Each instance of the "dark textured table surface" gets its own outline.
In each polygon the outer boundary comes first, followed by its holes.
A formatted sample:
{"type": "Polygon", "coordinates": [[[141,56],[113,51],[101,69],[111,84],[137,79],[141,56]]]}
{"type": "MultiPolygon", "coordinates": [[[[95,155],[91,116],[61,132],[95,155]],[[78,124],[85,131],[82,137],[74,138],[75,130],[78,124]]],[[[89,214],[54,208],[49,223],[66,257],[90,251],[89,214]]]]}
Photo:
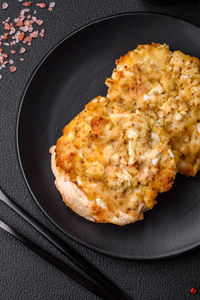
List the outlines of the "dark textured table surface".
{"type": "MultiPolygon", "coordinates": [[[[79,251],[130,295],[134,299],[155,300],[168,299],[172,300],[193,299],[200,299],[200,248],[187,254],[168,260],[151,262],[131,261],[108,257],[94,252],[72,241],[53,226],[35,203],[27,189],[19,167],[16,151],[15,132],[17,112],[23,91],[31,74],[40,61],[55,44],[71,32],[85,24],[97,19],[117,13],[138,11],[153,12],[158,12],[183,18],[200,26],[200,2],[196,0],[179,1],[175,4],[160,7],[145,3],[139,0],[57,0],[55,10],[51,13],[43,11],[42,16],[45,23],[46,34],[45,39],[37,39],[28,50],[24,61],[13,75],[7,71],[3,72],[4,76],[0,82],[0,186],[10,197],[36,218],[60,237],[79,251]],[[190,290],[194,286],[199,292],[195,295],[191,295],[190,290]]],[[[98,299],[65,276],[45,261],[36,255],[19,242],[0,229],[0,300],[22,299],[26,300],[33,299],[65,299],[69,300],[86,299],[98,299]]],[[[48,243],[44,241],[41,237],[4,204],[0,203],[0,218],[21,232],[65,261],[68,261],[48,243]]],[[[4,11],[0,8],[0,21],[8,15],[14,15],[19,6],[18,0],[8,0],[9,8],[4,11]]]]}

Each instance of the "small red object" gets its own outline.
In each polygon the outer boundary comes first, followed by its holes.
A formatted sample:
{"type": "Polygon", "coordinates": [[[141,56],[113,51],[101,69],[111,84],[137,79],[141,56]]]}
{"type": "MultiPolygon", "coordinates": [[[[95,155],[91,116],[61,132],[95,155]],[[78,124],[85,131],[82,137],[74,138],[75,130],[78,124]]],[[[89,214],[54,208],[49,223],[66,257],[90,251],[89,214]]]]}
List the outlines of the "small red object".
{"type": "Polygon", "coordinates": [[[28,7],[30,7],[32,4],[32,2],[30,1],[23,3],[23,6],[28,7]]]}
{"type": "Polygon", "coordinates": [[[46,4],[44,3],[37,3],[36,5],[41,8],[46,8],[46,4]]]}
{"type": "Polygon", "coordinates": [[[29,35],[27,38],[28,43],[31,43],[32,39],[31,35],[30,37],[29,35]]]}
{"type": "Polygon", "coordinates": [[[36,22],[40,27],[43,23],[43,20],[36,20],[36,22]]]}
{"type": "Polygon", "coordinates": [[[6,33],[5,32],[3,37],[6,41],[8,38],[8,34],[6,33]]]}
{"type": "Polygon", "coordinates": [[[23,20],[19,20],[17,23],[18,28],[19,27],[22,27],[24,25],[22,21],[23,20]]]}
{"type": "Polygon", "coordinates": [[[23,40],[25,36],[24,32],[21,32],[19,35],[19,40],[22,41],[23,41],[23,40]]]}
{"type": "Polygon", "coordinates": [[[7,23],[6,23],[4,27],[4,29],[9,30],[11,29],[11,25],[7,23]]]}
{"type": "Polygon", "coordinates": [[[11,74],[12,73],[16,71],[16,67],[15,66],[11,66],[10,69],[11,74]]]}
{"type": "Polygon", "coordinates": [[[191,288],[190,293],[194,295],[197,293],[197,289],[193,288],[191,288]]]}

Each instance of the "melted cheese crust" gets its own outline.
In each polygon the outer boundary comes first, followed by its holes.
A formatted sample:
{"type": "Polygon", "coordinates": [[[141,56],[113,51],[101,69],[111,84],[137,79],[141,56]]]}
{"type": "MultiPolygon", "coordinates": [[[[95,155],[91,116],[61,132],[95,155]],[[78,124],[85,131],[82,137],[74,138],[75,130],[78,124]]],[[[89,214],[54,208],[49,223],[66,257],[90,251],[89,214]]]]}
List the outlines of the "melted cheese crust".
{"type": "Polygon", "coordinates": [[[177,168],[177,153],[170,148],[169,143],[169,135],[162,130],[161,126],[157,126],[154,119],[146,116],[140,111],[135,111],[125,103],[108,99],[99,96],[86,105],[85,109],[66,126],[63,131],[63,135],[57,142],[55,150],[55,163],[54,172],[61,194],[64,195],[62,189],[64,182],[71,182],[86,196],[88,203],[88,207],[87,216],[80,212],[78,208],[71,205],[69,199],[63,196],[63,200],[73,209],[81,215],[96,222],[109,222],[122,225],[142,219],[144,211],[152,209],[156,202],[155,199],[159,192],[164,192],[170,189],[173,183],[177,168]],[[62,185],[60,185],[58,180],[62,180],[62,185]]]}
{"type": "Polygon", "coordinates": [[[105,84],[109,87],[107,97],[114,101],[123,102],[134,111],[139,111],[145,113],[149,118],[154,119],[157,125],[169,134],[172,149],[177,151],[180,158],[179,163],[179,172],[188,176],[195,176],[200,167],[200,62],[197,58],[186,55],[179,51],[171,52],[166,44],[162,45],[154,43],[150,45],[140,45],[134,50],[129,52],[116,61],[116,67],[113,72],[112,77],[107,79],[105,84]]]}

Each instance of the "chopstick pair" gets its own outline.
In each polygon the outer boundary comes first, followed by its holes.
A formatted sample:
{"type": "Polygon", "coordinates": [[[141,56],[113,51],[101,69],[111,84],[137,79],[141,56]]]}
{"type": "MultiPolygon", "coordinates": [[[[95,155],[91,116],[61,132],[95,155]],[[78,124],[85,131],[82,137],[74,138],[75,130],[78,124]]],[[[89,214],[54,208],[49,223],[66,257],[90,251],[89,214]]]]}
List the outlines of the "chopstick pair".
{"type": "Polygon", "coordinates": [[[41,257],[43,258],[51,264],[52,264],[58,269],[72,279],[102,299],[114,299],[113,296],[109,295],[106,291],[91,281],[84,277],[79,273],[74,270],[68,265],[64,263],[48,252],[22,235],[18,232],[14,230],[9,226],[0,220],[0,228],[4,229],[6,231],[16,238],[41,257]]]}
{"type": "Polygon", "coordinates": [[[91,279],[88,279],[78,272],[71,267],[67,264],[61,261],[54,256],[13,229],[1,221],[0,222],[0,228],[8,232],[23,243],[29,248],[53,265],[58,269],[84,287],[102,299],[109,300],[131,300],[120,288],[111,281],[102,273],[96,268],[86,259],[74,249],[70,246],[65,243],[26,212],[12,201],[5,195],[0,188],[0,199],[25,220],[44,237],[87,274],[91,279]]]}

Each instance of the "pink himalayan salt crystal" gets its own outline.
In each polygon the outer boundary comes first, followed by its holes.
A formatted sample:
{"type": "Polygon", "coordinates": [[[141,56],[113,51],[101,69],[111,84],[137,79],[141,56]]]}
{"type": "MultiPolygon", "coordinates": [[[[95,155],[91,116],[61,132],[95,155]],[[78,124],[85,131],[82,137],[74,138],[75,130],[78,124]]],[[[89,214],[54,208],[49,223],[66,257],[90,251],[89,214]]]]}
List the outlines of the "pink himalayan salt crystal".
{"type": "Polygon", "coordinates": [[[16,30],[14,29],[16,28],[12,27],[9,33],[10,35],[14,34],[16,30]]]}
{"type": "MultiPolygon", "coordinates": [[[[31,42],[33,38],[37,38],[39,35],[44,38],[44,29],[38,30],[34,30],[33,24],[40,26],[43,25],[43,20],[39,19],[38,20],[36,16],[32,16],[36,14],[36,10],[31,14],[31,10],[28,8],[24,8],[20,10],[18,17],[12,19],[13,24],[9,23],[10,17],[5,20],[1,22],[4,28],[7,26],[6,30],[8,30],[7,34],[10,36],[11,41],[7,40],[10,42],[5,41],[5,32],[0,38],[0,46],[11,46],[19,44],[26,43],[31,47],[31,42]],[[23,33],[24,37],[20,37],[23,33]],[[26,34],[29,32],[29,36],[26,34]]],[[[8,65],[11,72],[15,72],[17,69],[14,63],[14,59],[3,60],[8,57],[6,53],[2,54],[0,53],[0,70],[4,69],[8,65]]],[[[42,2],[35,5],[42,8],[48,7],[51,12],[52,8],[55,6],[55,2],[51,2],[48,4],[42,2]]],[[[2,1],[1,4],[3,9],[8,8],[9,4],[2,1]]],[[[22,46],[18,53],[23,53],[27,50],[22,46]]],[[[15,54],[16,50],[12,49],[8,49],[11,54],[15,54]]],[[[24,57],[20,57],[19,60],[24,61],[24,57]]],[[[16,0],[19,2],[23,2],[26,0],[16,0]]],[[[0,79],[3,77],[0,73],[0,79]]]]}
{"type": "Polygon", "coordinates": [[[36,20],[36,22],[40,27],[43,23],[43,20],[36,20]]]}
{"type": "Polygon", "coordinates": [[[49,7],[50,8],[54,8],[55,6],[55,2],[50,2],[49,7]]]}
{"type": "Polygon", "coordinates": [[[2,4],[2,9],[7,9],[8,7],[8,2],[7,4],[6,2],[2,4]]]}
{"type": "Polygon", "coordinates": [[[23,26],[18,29],[22,30],[23,32],[27,32],[29,28],[27,27],[29,26],[23,26]]]}
{"type": "Polygon", "coordinates": [[[46,8],[46,4],[44,2],[42,3],[38,3],[35,5],[41,8],[46,8]]]}
{"type": "Polygon", "coordinates": [[[21,47],[20,52],[21,55],[23,53],[27,50],[23,47],[21,47]]]}
{"type": "Polygon", "coordinates": [[[30,35],[32,38],[36,38],[38,35],[38,31],[35,31],[30,34],[30,35]]]}
{"type": "Polygon", "coordinates": [[[15,66],[11,66],[10,69],[11,74],[12,73],[16,71],[16,67],[15,66]]]}

